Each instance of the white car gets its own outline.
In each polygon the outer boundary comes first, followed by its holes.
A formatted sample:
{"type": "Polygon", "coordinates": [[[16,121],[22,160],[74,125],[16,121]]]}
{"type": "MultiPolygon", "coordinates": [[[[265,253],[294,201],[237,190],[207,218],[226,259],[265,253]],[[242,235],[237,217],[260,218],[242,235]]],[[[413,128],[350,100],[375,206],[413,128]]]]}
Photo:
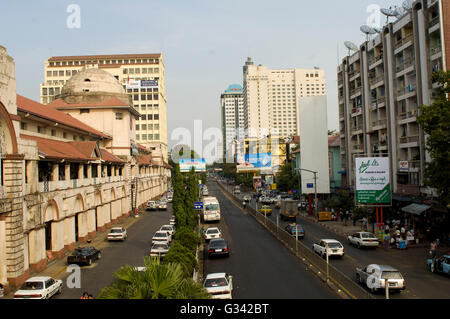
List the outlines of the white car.
{"type": "Polygon", "coordinates": [[[168,232],[164,231],[157,231],[154,235],[152,239],[152,244],[157,243],[165,243],[169,244],[171,240],[171,236],[168,232]]]}
{"type": "Polygon", "coordinates": [[[158,210],[167,210],[167,202],[165,201],[160,201],[158,204],[158,210]]]}
{"type": "Polygon", "coordinates": [[[356,266],[356,281],[360,284],[365,286],[370,289],[372,293],[382,290],[382,291],[386,290],[386,285],[388,285],[389,290],[396,290],[398,291],[406,289],[406,284],[405,280],[401,274],[397,269],[387,265],[371,264],[366,267],[362,269],[356,266]]]}
{"type": "Polygon", "coordinates": [[[355,245],[359,248],[364,247],[371,247],[376,248],[379,244],[378,238],[372,233],[368,232],[357,232],[347,237],[349,243],[353,245],[355,245]]]}
{"type": "Polygon", "coordinates": [[[156,210],[158,207],[156,202],[154,201],[151,201],[147,202],[147,205],[146,210],[156,210]]]}
{"type": "Polygon", "coordinates": [[[167,200],[169,203],[173,201],[173,195],[169,194],[171,195],[167,195],[167,200]]]}
{"type": "Polygon", "coordinates": [[[41,277],[33,277],[25,281],[22,285],[19,290],[14,293],[14,299],[48,299],[56,294],[60,294],[62,291],[62,287],[63,285],[62,280],[53,279],[52,277],[45,276],[41,277]]]}
{"type": "Polygon", "coordinates": [[[176,221],[175,215],[174,217],[173,215],[169,221],[169,224],[173,226],[175,225],[176,221]]]}
{"type": "Polygon", "coordinates": [[[169,249],[169,245],[166,243],[154,243],[151,248],[150,255],[150,256],[155,257],[160,257],[160,258],[166,255],[169,249]]]}
{"type": "Polygon", "coordinates": [[[251,202],[251,198],[252,199],[250,195],[244,195],[243,198],[244,201],[247,202],[251,202]]]}
{"type": "Polygon", "coordinates": [[[215,273],[211,274],[208,274],[204,282],[204,286],[208,293],[212,295],[212,299],[232,299],[233,282],[232,281],[233,277],[225,273],[215,273]]]}
{"type": "Polygon", "coordinates": [[[204,234],[205,240],[209,240],[215,238],[221,238],[222,236],[222,234],[219,228],[215,227],[211,227],[206,230],[204,234]]]}
{"type": "Polygon", "coordinates": [[[160,231],[164,231],[168,232],[173,238],[174,232],[175,234],[175,229],[173,225],[163,225],[162,227],[161,225],[160,231]]]}
{"type": "Polygon", "coordinates": [[[344,247],[339,241],[332,239],[322,239],[317,243],[313,244],[313,250],[317,253],[324,258],[326,258],[326,255],[331,256],[338,256],[342,258],[344,255],[344,247]]]}
{"type": "Polygon", "coordinates": [[[124,241],[127,237],[127,231],[122,227],[113,227],[115,228],[111,228],[110,232],[108,233],[107,238],[108,241],[119,240],[124,241]]]}

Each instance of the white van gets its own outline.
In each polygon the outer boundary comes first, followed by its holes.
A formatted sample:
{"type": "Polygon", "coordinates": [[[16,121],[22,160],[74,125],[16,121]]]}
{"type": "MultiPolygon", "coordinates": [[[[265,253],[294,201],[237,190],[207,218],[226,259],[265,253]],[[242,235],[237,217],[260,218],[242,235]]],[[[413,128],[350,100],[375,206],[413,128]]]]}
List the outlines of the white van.
{"type": "Polygon", "coordinates": [[[216,197],[209,196],[203,198],[203,212],[202,210],[203,221],[207,222],[212,221],[220,221],[221,216],[220,211],[220,207],[219,202],[216,197]]]}

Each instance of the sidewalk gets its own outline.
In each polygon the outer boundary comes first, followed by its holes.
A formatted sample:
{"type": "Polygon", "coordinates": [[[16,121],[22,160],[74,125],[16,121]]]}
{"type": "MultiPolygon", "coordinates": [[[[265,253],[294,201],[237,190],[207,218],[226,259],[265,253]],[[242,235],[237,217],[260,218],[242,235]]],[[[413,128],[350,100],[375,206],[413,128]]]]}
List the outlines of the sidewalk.
{"type": "MultiPolygon", "coordinates": [[[[70,274],[65,271],[69,265],[67,263],[67,257],[72,252],[65,252],[64,257],[60,259],[56,259],[48,261],[46,269],[38,273],[30,270],[30,277],[43,276],[49,276],[56,279],[63,279],[70,274]]],[[[89,242],[83,243],[77,243],[77,248],[92,246],[96,248],[96,249],[100,249],[105,246],[107,242],[106,238],[109,232],[109,228],[103,232],[97,232],[96,237],[89,242]]],[[[123,218],[116,224],[111,225],[111,227],[123,227],[127,229],[141,218],[131,215],[123,218]]],[[[14,294],[17,289],[16,287],[13,291],[9,291],[4,297],[0,299],[13,299],[14,294]]],[[[139,210],[139,216],[146,212],[145,208],[139,210]]]]}
{"type": "MultiPolygon", "coordinates": [[[[320,222],[314,217],[303,211],[300,214],[300,216],[318,224],[322,227],[326,228],[335,233],[346,237],[351,234],[357,232],[362,231],[362,222],[357,222],[355,226],[354,226],[352,221],[348,221],[346,226],[344,222],[338,221],[332,221],[320,222]]],[[[415,244],[409,244],[407,248],[409,249],[416,248],[428,249],[430,246],[430,242],[424,242],[419,244],[413,243],[415,244]]],[[[446,253],[450,248],[443,246],[438,247],[438,253],[446,253]]],[[[369,232],[373,231],[369,227],[369,232]]],[[[396,249],[393,245],[391,248],[396,249]]]]}

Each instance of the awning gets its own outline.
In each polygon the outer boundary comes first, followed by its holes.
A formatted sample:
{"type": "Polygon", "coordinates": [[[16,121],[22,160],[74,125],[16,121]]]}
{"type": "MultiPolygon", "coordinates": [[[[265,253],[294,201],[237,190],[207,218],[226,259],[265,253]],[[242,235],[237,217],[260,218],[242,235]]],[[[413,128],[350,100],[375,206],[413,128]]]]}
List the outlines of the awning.
{"type": "Polygon", "coordinates": [[[424,205],[418,204],[413,203],[400,209],[404,212],[416,215],[420,215],[425,211],[432,207],[429,205],[424,205]]]}

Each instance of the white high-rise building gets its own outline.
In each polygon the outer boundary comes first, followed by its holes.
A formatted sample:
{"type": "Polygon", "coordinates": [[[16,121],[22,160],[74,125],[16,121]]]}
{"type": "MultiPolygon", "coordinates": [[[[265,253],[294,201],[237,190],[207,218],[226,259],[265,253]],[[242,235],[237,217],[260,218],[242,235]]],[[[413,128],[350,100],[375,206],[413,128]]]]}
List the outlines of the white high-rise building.
{"type": "Polygon", "coordinates": [[[228,161],[232,161],[234,156],[236,153],[236,148],[242,145],[245,137],[244,124],[243,93],[243,89],[241,85],[237,84],[232,84],[221,95],[221,119],[222,125],[223,147],[223,158],[228,161]]]}
{"type": "Polygon", "coordinates": [[[287,138],[291,136],[299,135],[299,98],[310,96],[326,95],[325,80],[324,71],[318,68],[310,69],[270,69],[265,66],[260,65],[256,66],[249,57],[243,68],[243,75],[244,95],[243,99],[244,117],[244,125],[248,132],[248,137],[263,137],[270,134],[287,138]]]}

